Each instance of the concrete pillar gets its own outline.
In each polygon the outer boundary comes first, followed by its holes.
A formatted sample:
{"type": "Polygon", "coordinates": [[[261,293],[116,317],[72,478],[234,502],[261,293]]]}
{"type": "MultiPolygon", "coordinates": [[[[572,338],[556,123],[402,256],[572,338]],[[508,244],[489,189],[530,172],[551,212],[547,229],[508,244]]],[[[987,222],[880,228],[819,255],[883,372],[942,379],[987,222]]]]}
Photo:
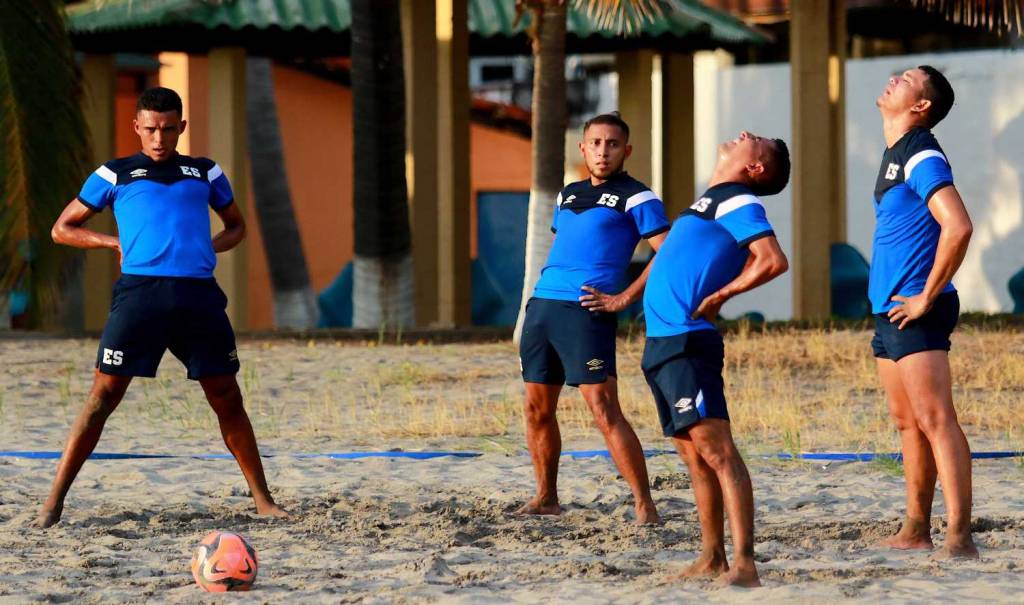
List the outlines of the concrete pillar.
{"type": "Polygon", "coordinates": [[[436,20],[438,59],[438,115],[437,162],[439,167],[438,198],[439,255],[438,272],[438,324],[442,326],[470,325],[471,319],[471,300],[469,135],[470,101],[468,78],[469,39],[468,30],[468,3],[458,0],[436,0],[436,20]]]}
{"type": "Polygon", "coordinates": [[[654,158],[652,188],[662,197],[668,218],[672,219],[694,202],[695,174],[694,71],[694,63],[692,54],[665,53],[655,57],[655,83],[654,158]]]}
{"type": "Polygon", "coordinates": [[[438,51],[435,3],[422,0],[402,0],[402,25],[406,102],[406,171],[412,233],[415,292],[415,313],[417,326],[428,326],[439,321],[438,294],[440,255],[439,251],[438,160],[438,104],[439,100],[438,79],[438,51]]]}
{"type": "MultiPolygon", "coordinates": [[[[90,134],[93,169],[116,155],[115,125],[116,111],[116,71],[113,55],[86,55],[82,64],[82,73],[84,88],[82,108],[90,134]]],[[[89,331],[99,331],[103,329],[110,307],[112,285],[119,275],[117,253],[107,249],[86,250],[82,276],[83,286],[83,308],[82,327],[89,331]]],[[[88,228],[107,234],[115,234],[115,223],[112,209],[108,209],[89,220],[88,228]]]]}
{"type": "Polygon", "coordinates": [[[635,50],[616,54],[616,69],[618,77],[618,106],[622,117],[630,127],[630,142],[632,146],[632,155],[626,162],[626,169],[633,177],[651,186],[653,174],[653,119],[652,76],[654,68],[655,52],[648,50],[635,50]]]}
{"type": "Polygon", "coordinates": [[[807,0],[792,3],[792,17],[790,26],[793,134],[792,149],[793,249],[790,255],[793,271],[793,312],[796,319],[821,319],[831,315],[830,244],[845,241],[845,201],[844,72],[846,34],[845,3],[841,0],[807,0]]]}
{"type": "MultiPolygon", "coordinates": [[[[209,83],[209,113],[212,118],[209,122],[209,139],[210,157],[219,164],[230,181],[237,206],[244,212],[248,209],[247,141],[245,89],[245,50],[240,48],[218,48],[210,52],[208,61],[209,83]]],[[[245,330],[248,325],[246,244],[244,240],[239,246],[225,253],[218,254],[215,277],[228,298],[227,313],[235,330],[245,330]]],[[[211,215],[211,229],[215,233],[222,229],[222,223],[217,215],[211,215]]]]}

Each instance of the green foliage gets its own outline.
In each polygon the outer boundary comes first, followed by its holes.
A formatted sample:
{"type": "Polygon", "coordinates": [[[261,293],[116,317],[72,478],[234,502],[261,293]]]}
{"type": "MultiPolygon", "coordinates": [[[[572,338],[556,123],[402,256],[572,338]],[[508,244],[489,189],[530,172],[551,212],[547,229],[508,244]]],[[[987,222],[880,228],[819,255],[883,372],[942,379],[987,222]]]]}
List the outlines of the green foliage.
{"type": "Polygon", "coordinates": [[[70,249],[53,245],[49,235],[52,224],[68,201],[73,198],[84,177],[89,152],[86,125],[80,107],[81,88],[71,46],[63,21],[63,3],[58,0],[39,0],[31,2],[4,0],[0,2],[3,17],[0,21],[0,205],[0,293],[15,288],[29,291],[31,295],[30,309],[34,317],[56,308],[61,284],[77,255],[70,249]]]}

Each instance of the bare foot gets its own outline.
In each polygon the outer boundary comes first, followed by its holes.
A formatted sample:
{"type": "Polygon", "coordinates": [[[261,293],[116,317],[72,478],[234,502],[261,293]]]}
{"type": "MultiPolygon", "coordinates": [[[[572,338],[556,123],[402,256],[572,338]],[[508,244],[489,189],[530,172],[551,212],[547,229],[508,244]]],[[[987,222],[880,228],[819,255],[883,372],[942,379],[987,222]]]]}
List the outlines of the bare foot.
{"type": "Polygon", "coordinates": [[[715,578],[723,574],[729,570],[724,554],[710,554],[712,555],[701,554],[693,563],[674,574],[669,577],[669,581],[688,580],[698,578],[715,578]]]}
{"type": "Polygon", "coordinates": [[[930,524],[908,518],[904,519],[901,527],[897,534],[873,544],[874,548],[904,550],[930,550],[934,547],[930,534],[930,524]]]}
{"type": "Polygon", "coordinates": [[[902,550],[931,550],[934,546],[929,534],[922,535],[914,532],[906,532],[902,530],[895,535],[880,541],[874,544],[874,548],[902,550]]]}
{"type": "Polygon", "coordinates": [[[741,566],[734,563],[732,568],[718,576],[713,583],[717,586],[734,586],[752,588],[761,586],[757,570],[753,563],[741,566]]]}
{"type": "Polygon", "coordinates": [[[275,503],[271,501],[271,502],[256,505],[258,515],[279,518],[284,518],[289,517],[289,514],[283,509],[275,503]]]}
{"type": "Polygon", "coordinates": [[[636,523],[640,525],[661,525],[662,521],[659,516],[656,509],[653,504],[648,505],[637,506],[635,511],[636,515],[636,523]]]}
{"type": "Polygon", "coordinates": [[[514,512],[517,515],[552,515],[556,516],[561,514],[561,507],[557,500],[552,502],[539,499],[535,497],[514,512]]]}
{"type": "Polygon", "coordinates": [[[30,524],[33,527],[45,529],[54,525],[61,519],[62,513],[62,506],[51,509],[44,506],[38,514],[36,519],[30,524]]]}
{"type": "Polygon", "coordinates": [[[964,540],[947,540],[943,547],[930,557],[934,560],[967,559],[976,559],[980,558],[979,552],[971,537],[969,536],[964,540]]]}

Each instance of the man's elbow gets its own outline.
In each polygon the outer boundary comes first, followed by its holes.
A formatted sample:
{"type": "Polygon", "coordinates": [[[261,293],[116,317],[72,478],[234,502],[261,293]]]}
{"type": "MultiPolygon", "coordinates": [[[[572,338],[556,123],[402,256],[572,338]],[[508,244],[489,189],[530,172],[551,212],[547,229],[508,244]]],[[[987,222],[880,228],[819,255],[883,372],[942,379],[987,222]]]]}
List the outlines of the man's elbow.
{"type": "Polygon", "coordinates": [[[65,229],[62,223],[59,222],[54,224],[52,228],[50,233],[52,241],[57,244],[64,244],[64,233],[65,229]]]}
{"type": "Polygon", "coordinates": [[[771,267],[771,277],[774,278],[780,276],[789,270],[789,263],[787,257],[783,254],[773,257],[771,267]]]}

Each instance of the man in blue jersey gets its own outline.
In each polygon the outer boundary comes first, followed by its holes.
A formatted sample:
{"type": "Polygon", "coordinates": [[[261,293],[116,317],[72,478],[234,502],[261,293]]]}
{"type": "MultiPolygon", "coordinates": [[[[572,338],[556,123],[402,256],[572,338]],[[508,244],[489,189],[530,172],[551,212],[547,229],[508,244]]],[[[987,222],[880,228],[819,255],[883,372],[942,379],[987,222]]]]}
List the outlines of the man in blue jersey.
{"type": "Polygon", "coordinates": [[[646,282],[647,270],[624,290],[621,283],[636,245],[644,237],[657,251],[669,226],[661,200],[647,186],[628,175],[622,168],[631,151],[628,126],[617,113],[597,115],[585,124],[579,147],[590,176],[565,187],[556,199],[552,230],[556,234],[549,256],[527,306],[520,346],[522,373],[526,386],[525,414],[527,439],[538,487],[535,496],[519,510],[525,514],[560,514],[556,483],[561,441],[555,410],[563,383],[579,388],[605,440],[615,463],[633,492],[637,523],[660,523],[651,495],[645,461],[639,441],[621,411],[617,396],[615,338],[618,312],[639,298],[646,282]]]}
{"type": "Polygon", "coordinates": [[[249,486],[258,514],[284,517],[285,513],[274,501],[267,486],[254,434],[235,378],[239,364],[233,331],[225,312],[227,299],[212,277],[217,253],[233,249],[245,236],[245,224],[225,175],[212,159],[187,157],[176,152],[178,137],[185,130],[180,96],[169,88],[148,88],[138,99],[134,128],[141,141],[141,153],[107,162],[88,178],[77,198],[71,201],[57,220],[51,233],[55,242],[80,248],[109,248],[119,254],[122,275],[114,288],[111,311],[98,348],[95,378],[85,406],[72,427],[54,482],[35,523],[46,528],[60,520],[66,495],[79,470],[97,444],[106,420],[118,405],[133,377],[153,377],[167,348],[186,366],[188,378],[198,381],[217,416],[226,445],[239,464],[249,486]],[[114,212],[119,236],[103,235],[82,226],[89,218],[108,207],[114,212]],[[218,213],[225,229],[210,238],[209,208],[218,213]]]}
{"type": "Polygon", "coordinates": [[[776,239],[759,196],[778,194],[788,183],[790,164],[788,149],[781,139],[767,139],[743,131],[737,139],[720,144],[718,160],[706,192],[675,221],[652,266],[644,297],[647,339],[641,365],[656,402],[664,435],[673,439],[674,445],[689,469],[702,530],[702,552],[695,562],[679,573],[681,577],[716,577],[720,583],[747,586],[759,586],[754,556],[752,485],[747,469],[732,440],[722,374],[724,358],[723,340],[712,322],[727,299],[767,282],[788,270],[788,262],[776,239]],[[724,550],[724,511],[728,512],[734,549],[731,567],[724,550]]]}
{"type": "Polygon", "coordinates": [[[955,186],[948,161],[930,130],[948,114],[955,96],[947,78],[930,66],[921,66],[891,77],[877,102],[882,118],[886,145],[874,192],[876,222],[868,294],[877,320],[872,345],[892,416],[900,433],[907,491],[906,514],[900,531],[881,545],[898,549],[931,549],[931,509],[937,478],[941,479],[948,520],[946,539],[940,557],[978,557],[970,531],[972,498],[970,449],[953,407],[949,360],[950,336],[958,320],[959,300],[951,280],[965,256],[972,231],[971,221],[955,186]]]}

